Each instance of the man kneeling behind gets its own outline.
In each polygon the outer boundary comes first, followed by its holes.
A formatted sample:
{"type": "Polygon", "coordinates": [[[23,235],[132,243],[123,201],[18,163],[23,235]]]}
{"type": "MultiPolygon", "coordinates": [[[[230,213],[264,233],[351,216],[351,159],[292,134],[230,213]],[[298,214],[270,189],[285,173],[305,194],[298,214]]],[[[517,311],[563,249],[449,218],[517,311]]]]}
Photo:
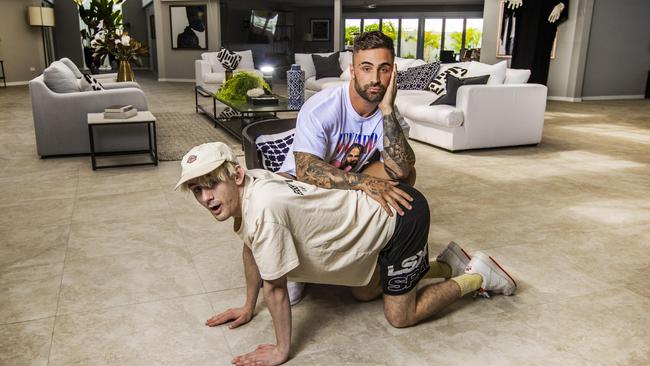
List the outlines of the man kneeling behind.
{"type": "MultiPolygon", "coordinates": [[[[463,273],[447,281],[428,285],[416,291],[417,284],[429,269],[427,240],[430,218],[427,201],[421,193],[406,184],[399,187],[413,197],[412,210],[405,211],[405,216],[390,215],[374,200],[361,191],[325,189],[288,179],[263,170],[244,171],[229,148],[224,143],[216,142],[195,147],[183,157],[181,178],[176,186],[192,192],[201,205],[207,208],[219,222],[234,217],[234,230],[244,241],[243,254],[248,296],[243,307],[218,314],[207,320],[206,325],[215,326],[233,320],[232,328],[248,322],[252,318],[262,280],[265,301],[272,317],[276,335],[276,344],[258,346],[256,350],[232,359],[235,364],[278,365],[288,360],[291,340],[291,310],[286,287],[287,277],[294,281],[351,286],[353,295],[359,300],[368,301],[384,295],[384,312],[389,323],[396,327],[408,327],[430,317],[460,297],[478,290],[511,295],[516,288],[515,282],[491,257],[479,252],[475,253],[465,268],[455,269],[454,274],[463,273]]],[[[460,253],[460,248],[453,244],[445,252],[460,253]]],[[[461,259],[457,265],[466,266],[461,259]]]]}

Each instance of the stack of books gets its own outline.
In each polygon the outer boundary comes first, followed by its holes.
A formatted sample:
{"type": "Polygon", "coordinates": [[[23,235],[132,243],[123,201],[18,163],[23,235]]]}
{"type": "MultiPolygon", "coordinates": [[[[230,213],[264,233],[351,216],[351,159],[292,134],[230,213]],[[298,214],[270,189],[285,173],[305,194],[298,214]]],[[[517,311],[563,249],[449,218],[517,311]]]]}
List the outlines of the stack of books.
{"type": "Polygon", "coordinates": [[[120,105],[113,105],[105,108],[104,113],[104,118],[109,119],[127,119],[137,115],[137,110],[131,105],[122,106],[120,105]]]}

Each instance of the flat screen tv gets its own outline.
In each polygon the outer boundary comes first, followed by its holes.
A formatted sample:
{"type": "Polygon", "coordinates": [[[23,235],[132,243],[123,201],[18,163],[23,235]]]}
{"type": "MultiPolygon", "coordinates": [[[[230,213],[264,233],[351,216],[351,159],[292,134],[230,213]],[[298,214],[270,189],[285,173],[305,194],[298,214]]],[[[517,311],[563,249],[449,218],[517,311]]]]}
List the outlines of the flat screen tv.
{"type": "Polygon", "coordinates": [[[269,43],[274,37],[278,20],[278,12],[263,10],[252,10],[249,31],[249,43],[269,43]]]}

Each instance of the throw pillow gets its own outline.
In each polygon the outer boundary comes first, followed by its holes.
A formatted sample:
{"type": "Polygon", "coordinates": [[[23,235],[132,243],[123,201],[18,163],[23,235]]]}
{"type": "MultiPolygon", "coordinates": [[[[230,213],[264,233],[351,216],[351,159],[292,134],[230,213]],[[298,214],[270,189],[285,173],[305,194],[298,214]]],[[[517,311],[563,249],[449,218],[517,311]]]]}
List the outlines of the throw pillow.
{"type": "Polygon", "coordinates": [[[440,67],[440,63],[438,62],[431,63],[409,68],[404,71],[397,71],[397,81],[398,89],[405,90],[425,90],[434,78],[440,67]]]}
{"type": "Polygon", "coordinates": [[[217,58],[224,68],[228,70],[234,70],[238,65],[242,57],[242,56],[234,52],[222,47],[217,54],[217,58]]]}
{"type": "Polygon", "coordinates": [[[339,52],[336,52],[328,56],[320,56],[312,53],[312,59],[315,67],[317,80],[322,78],[329,77],[339,77],[342,73],[339,61],[339,52]]]}
{"type": "Polygon", "coordinates": [[[101,83],[96,79],[92,76],[88,74],[83,74],[83,76],[79,81],[80,91],[94,91],[105,90],[105,89],[101,83]]]}
{"type": "Polygon", "coordinates": [[[45,69],[43,73],[43,80],[49,89],[57,93],[65,93],[78,92],[80,91],[79,82],[72,71],[60,61],[54,61],[50,66],[45,69]]]}
{"type": "Polygon", "coordinates": [[[446,83],[447,75],[451,75],[459,78],[467,74],[468,70],[461,67],[455,66],[449,68],[437,75],[429,85],[427,88],[439,97],[443,96],[446,92],[446,83]]]}
{"type": "Polygon", "coordinates": [[[83,75],[76,65],[68,58],[64,57],[59,60],[60,61],[68,67],[73,73],[77,79],[81,79],[83,75]]]}
{"type": "Polygon", "coordinates": [[[295,131],[295,129],[290,129],[292,130],[270,135],[262,135],[256,138],[255,142],[257,150],[260,154],[262,158],[262,164],[265,170],[276,172],[280,169],[293,143],[295,131]]]}
{"type": "Polygon", "coordinates": [[[437,105],[444,104],[454,106],[456,105],[456,99],[458,88],[464,85],[478,85],[487,83],[491,75],[482,75],[484,76],[470,77],[461,79],[456,77],[453,75],[447,75],[446,82],[446,94],[440,97],[436,100],[429,105],[437,105]]]}

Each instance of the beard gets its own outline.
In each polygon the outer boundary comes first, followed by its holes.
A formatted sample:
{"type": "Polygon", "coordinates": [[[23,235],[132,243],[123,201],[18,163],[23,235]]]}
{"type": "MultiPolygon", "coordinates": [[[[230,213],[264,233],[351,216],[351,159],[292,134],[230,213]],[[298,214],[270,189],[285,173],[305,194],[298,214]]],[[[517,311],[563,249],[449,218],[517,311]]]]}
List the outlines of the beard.
{"type": "Polygon", "coordinates": [[[386,87],[379,82],[366,84],[367,85],[362,86],[359,84],[357,79],[355,77],[354,82],[354,87],[357,93],[365,100],[370,103],[378,103],[382,100],[384,96],[386,91],[386,87]],[[379,87],[380,89],[379,93],[375,94],[371,94],[367,91],[371,87],[379,87]]]}

